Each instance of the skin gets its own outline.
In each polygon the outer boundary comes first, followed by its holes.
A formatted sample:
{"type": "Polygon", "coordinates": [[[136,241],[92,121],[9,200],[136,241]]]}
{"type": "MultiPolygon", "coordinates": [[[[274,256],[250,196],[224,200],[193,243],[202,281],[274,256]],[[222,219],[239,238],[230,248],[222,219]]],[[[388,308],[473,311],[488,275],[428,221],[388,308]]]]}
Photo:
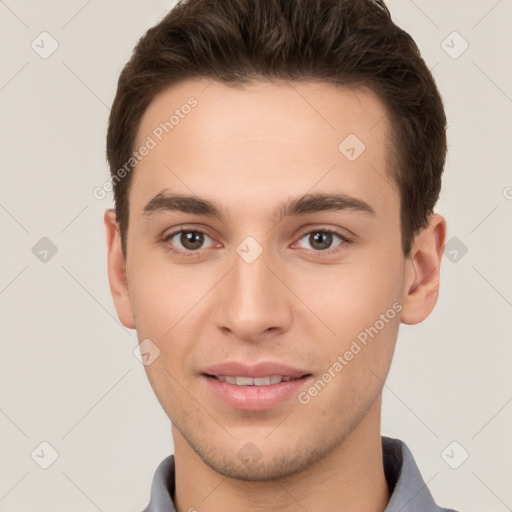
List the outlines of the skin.
{"type": "Polygon", "coordinates": [[[204,80],[192,80],[164,90],[152,102],[141,120],[136,147],[192,95],[199,103],[135,168],[129,198],[130,208],[126,258],[122,255],[119,230],[113,210],[106,210],[104,218],[107,236],[109,281],[117,313],[124,326],[137,330],[139,341],[149,338],[161,350],[159,358],[145,368],[152,388],[171,421],[176,463],[176,492],[174,498],[178,511],[251,510],[305,510],[384,511],[390,498],[383,470],[380,431],[382,388],[391,363],[400,323],[415,324],[427,318],[438,298],[440,264],[446,235],[446,222],[437,212],[430,216],[428,226],[418,233],[408,258],[401,252],[400,201],[395,182],[386,168],[390,148],[386,110],[379,98],[366,88],[355,91],[322,83],[252,83],[239,88],[204,80]],[[308,404],[301,404],[295,395],[273,408],[261,412],[236,410],[220,402],[205,386],[200,370],[227,360],[251,363],[272,360],[308,370],[317,381],[350,346],[354,338],[398,302],[402,309],[308,404]],[[277,221],[273,216],[277,205],[307,193],[342,193],[371,205],[375,215],[355,210],[314,212],[277,221]],[[162,190],[199,196],[216,202],[226,216],[222,219],[174,211],[158,211],[146,216],[142,209],[162,190]],[[337,147],[350,134],[356,134],[367,148],[351,163],[337,147]],[[248,235],[255,239],[263,251],[253,263],[247,263],[235,250],[248,235]],[[164,239],[180,229],[206,233],[198,248],[179,235],[164,239]],[[335,236],[323,244],[312,237],[324,228],[338,230],[350,243],[335,236]],[[237,455],[250,442],[261,456],[250,465],[237,455]],[[173,245],[181,254],[169,252],[173,245]]]}

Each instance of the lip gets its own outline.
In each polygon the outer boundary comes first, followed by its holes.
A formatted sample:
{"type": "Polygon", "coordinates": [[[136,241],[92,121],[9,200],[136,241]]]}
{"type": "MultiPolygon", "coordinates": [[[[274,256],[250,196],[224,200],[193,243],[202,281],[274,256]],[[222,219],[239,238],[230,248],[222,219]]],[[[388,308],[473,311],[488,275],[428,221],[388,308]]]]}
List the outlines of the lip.
{"type": "Polygon", "coordinates": [[[310,373],[306,370],[297,368],[271,361],[265,362],[260,362],[252,365],[241,363],[233,362],[220,363],[207,368],[200,373],[209,375],[224,376],[240,376],[256,378],[277,375],[285,377],[299,378],[310,373]]]}
{"type": "Polygon", "coordinates": [[[201,375],[207,389],[215,398],[231,408],[236,410],[255,411],[262,411],[276,407],[293,396],[297,396],[300,390],[313,377],[308,371],[273,362],[263,362],[252,365],[233,362],[225,362],[207,368],[201,375]],[[262,386],[241,386],[216,379],[213,375],[222,376],[242,376],[256,378],[277,375],[294,379],[289,381],[262,386]]]}

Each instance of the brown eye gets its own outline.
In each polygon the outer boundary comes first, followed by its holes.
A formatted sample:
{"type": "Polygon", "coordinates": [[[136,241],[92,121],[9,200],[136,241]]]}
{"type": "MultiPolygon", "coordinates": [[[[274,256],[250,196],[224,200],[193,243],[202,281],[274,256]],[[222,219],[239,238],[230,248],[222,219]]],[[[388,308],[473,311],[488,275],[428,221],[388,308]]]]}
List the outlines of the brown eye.
{"type": "Polygon", "coordinates": [[[317,232],[309,235],[309,241],[314,249],[320,250],[324,250],[330,248],[333,240],[333,236],[331,233],[323,232],[317,232]]]}
{"type": "Polygon", "coordinates": [[[209,236],[202,232],[194,230],[182,230],[169,235],[165,238],[165,242],[172,246],[176,247],[179,252],[191,252],[196,251],[202,248],[205,242],[205,237],[209,239],[211,238],[209,236]]]}
{"type": "Polygon", "coordinates": [[[332,248],[333,241],[337,238],[341,241],[333,248],[335,248],[348,242],[347,238],[343,236],[339,233],[329,230],[316,230],[305,234],[299,241],[299,246],[306,249],[310,249],[311,248],[315,251],[326,251],[332,248]],[[310,247],[305,246],[301,243],[304,239],[310,247]]]}
{"type": "Polygon", "coordinates": [[[192,250],[199,249],[203,243],[204,237],[201,233],[193,231],[194,232],[182,232],[180,238],[180,243],[187,249],[192,250]]]}

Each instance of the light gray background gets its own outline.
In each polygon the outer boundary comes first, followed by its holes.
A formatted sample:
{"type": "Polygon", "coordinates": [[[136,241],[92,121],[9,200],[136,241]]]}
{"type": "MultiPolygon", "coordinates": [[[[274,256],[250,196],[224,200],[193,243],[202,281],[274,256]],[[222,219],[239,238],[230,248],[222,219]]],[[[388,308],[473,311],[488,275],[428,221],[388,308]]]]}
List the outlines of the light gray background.
{"type": "MultiPolygon", "coordinates": [[[[155,466],[173,449],[169,421],[154,396],[143,367],[132,351],[138,346],[135,333],[120,326],[108,289],[103,211],[112,206],[111,197],[96,201],[91,192],[109,176],[104,154],[107,117],[119,74],[139,37],[174,5],[171,1],[99,0],[45,1],[0,0],[0,141],[0,187],[1,262],[0,289],[1,340],[0,365],[0,512],[139,511],[147,504],[155,466]],[[43,262],[31,250],[42,237],[50,238],[58,252],[43,262]],[[46,31],[58,42],[58,49],[45,60],[31,48],[32,41],[48,50],[51,41],[40,33],[46,31]],[[58,458],[47,470],[39,467],[50,454],[44,440],[58,452],[58,458]]],[[[512,293],[511,284],[512,139],[511,0],[389,0],[393,19],[414,36],[441,89],[449,121],[449,154],[438,211],[447,217],[452,253],[443,259],[440,300],[433,314],[421,325],[403,327],[384,395],[382,433],[403,439],[410,447],[437,503],[467,512],[511,510],[512,399],[511,372],[512,293]],[[469,457],[457,470],[450,467],[459,464],[467,450],[469,457]],[[454,30],[470,45],[467,50],[455,59],[465,43],[454,30]]]]}

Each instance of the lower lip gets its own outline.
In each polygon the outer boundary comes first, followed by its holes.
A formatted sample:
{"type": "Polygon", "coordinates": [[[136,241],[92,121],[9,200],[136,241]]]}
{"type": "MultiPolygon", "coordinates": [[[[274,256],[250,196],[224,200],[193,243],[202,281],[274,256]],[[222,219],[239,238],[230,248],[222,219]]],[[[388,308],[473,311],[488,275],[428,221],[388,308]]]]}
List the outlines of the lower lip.
{"type": "Polygon", "coordinates": [[[241,386],[222,381],[214,377],[203,375],[209,390],[221,400],[232,408],[239,410],[258,411],[269,409],[278,405],[294,395],[296,396],[300,390],[312,376],[307,376],[297,379],[264,386],[241,386]]]}

